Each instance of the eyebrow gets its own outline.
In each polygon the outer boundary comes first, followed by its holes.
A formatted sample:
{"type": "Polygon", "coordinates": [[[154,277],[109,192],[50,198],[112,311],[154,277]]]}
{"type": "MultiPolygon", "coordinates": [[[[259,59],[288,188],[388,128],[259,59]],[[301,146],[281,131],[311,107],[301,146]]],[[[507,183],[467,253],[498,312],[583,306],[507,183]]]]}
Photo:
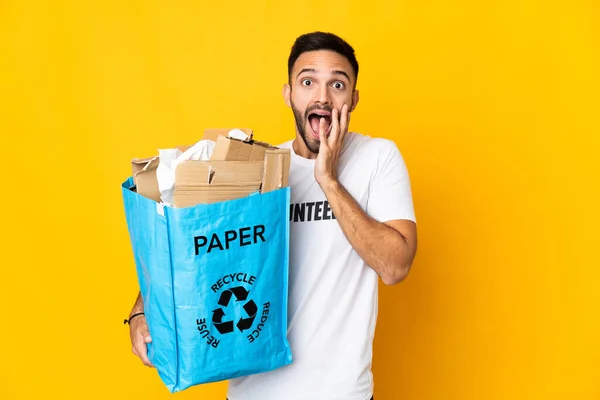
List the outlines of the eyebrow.
{"type": "Polygon", "coordinates": [[[315,69],[305,68],[301,70],[297,75],[297,77],[304,73],[308,72],[311,73],[316,73],[316,70],[315,69]]]}
{"type": "Polygon", "coordinates": [[[341,75],[345,76],[348,81],[351,82],[351,80],[347,73],[345,71],[339,70],[336,70],[332,71],[332,74],[337,75],[341,75]]]}
{"type": "MultiPolygon", "coordinates": [[[[339,70],[333,70],[332,73],[334,75],[341,75],[345,77],[350,83],[351,81],[351,80],[349,76],[345,71],[339,70]]],[[[312,68],[303,68],[297,75],[297,77],[304,73],[316,73],[316,70],[312,68]]]]}

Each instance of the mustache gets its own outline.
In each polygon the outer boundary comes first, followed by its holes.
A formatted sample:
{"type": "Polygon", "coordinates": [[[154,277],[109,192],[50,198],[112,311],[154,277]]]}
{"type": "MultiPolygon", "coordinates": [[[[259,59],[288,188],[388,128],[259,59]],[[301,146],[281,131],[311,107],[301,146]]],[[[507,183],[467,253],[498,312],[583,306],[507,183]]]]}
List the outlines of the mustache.
{"type": "Polygon", "coordinates": [[[317,110],[330,112],[331,113],[333,109],[333,107],[327,105],[323,106],[319,104],[316,104],[312,106],[308,108],[307,108],[304,114],[305,119],[307,119],[310,113],[317,110]]]}

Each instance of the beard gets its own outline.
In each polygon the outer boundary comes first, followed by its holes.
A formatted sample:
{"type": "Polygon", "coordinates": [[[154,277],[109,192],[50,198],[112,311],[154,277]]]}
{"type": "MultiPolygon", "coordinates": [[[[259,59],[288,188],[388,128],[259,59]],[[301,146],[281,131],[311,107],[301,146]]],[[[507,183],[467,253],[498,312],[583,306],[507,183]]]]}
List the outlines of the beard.
{"type": "Polygon", "coordinates": [[[332,108],[327,106],[323,107],[316,104],[312,106],[307,108],[303,113],[294,106],[293,102],[291,102],[291,107],[293,111],[294,116],[297,130],[302,138],[307,148],[314,154],[318,154],[320,146],[320,140],[316,138],[311,134],[307,133],[306,127],[310,113],[315,110],[326,110],[331,112],[332,108]]]}

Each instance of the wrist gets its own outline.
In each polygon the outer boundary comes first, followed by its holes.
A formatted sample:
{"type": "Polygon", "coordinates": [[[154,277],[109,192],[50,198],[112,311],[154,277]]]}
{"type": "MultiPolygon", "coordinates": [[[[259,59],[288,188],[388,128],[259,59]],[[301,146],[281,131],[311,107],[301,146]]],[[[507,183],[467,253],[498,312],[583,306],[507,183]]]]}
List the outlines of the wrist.
{"type": "Polygon", "coordinates": [[[131,311],[129,315],[129,317],[130,317],[136,314],[142,313],[146,310],[144,310],[143,306],[139,307],[134,307],[131,311]]]}
{"type": "Polygon", "coordinates": [[[335,191],[339,189],[340,183],[338,179],[332,176],[328,176],[318,180],[318,182],[321,188],[326,195],[335,191]]]}
{"type": "Polygon", "coordinates": [[[124,324],[130,324],[131,326],[131,321],[135,318],[137,317],[138,318],[145,315],[143,311],[138,311],[140,312],[135,312],[130,315],[129,318],[124,320],[124,324]]]}

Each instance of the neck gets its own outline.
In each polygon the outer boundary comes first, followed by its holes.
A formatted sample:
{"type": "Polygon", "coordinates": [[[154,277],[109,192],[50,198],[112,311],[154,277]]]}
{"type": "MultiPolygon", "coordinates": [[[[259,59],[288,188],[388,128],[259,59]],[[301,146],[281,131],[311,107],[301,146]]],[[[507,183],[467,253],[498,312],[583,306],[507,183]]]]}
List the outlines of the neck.
{"type": "Polygon", "coordinates": [[[304,141],[299,133],[297,133],[296,137],[292,144],[292,148],[293,148],[295,154],[304,158],[309,159],[316,159],[318,155],[317,153],[314,153],[310,151],[304,142],[304,141]]]}

